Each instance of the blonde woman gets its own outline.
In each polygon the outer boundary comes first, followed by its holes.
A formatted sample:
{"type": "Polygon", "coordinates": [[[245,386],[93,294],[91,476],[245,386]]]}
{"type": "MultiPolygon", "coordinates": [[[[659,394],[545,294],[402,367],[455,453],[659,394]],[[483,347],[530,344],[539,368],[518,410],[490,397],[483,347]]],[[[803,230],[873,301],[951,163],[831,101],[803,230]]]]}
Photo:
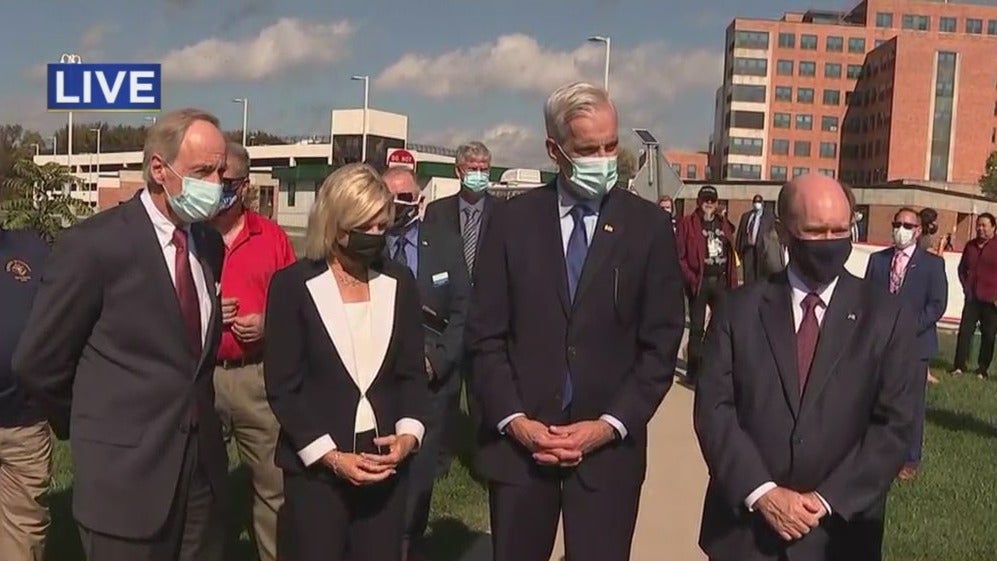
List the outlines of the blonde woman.
{"type": "Polygon", "coordinates": [[[278,520],[279,558],[300,561],[393,561],[401,558],[408,457],[418,448],[425,430],[422,420],[429,399],[424,370],[424,345],[419,298],[414,279],[406,267],[382,258],[386,229],[393,219],[392,196],[376,172],[365,164],[351,164],[338,169],[323,182],[309,217],[305,245],[306,258],[275,274],[270,287],[265,326],[265,377],[268,400],[282,428],[275,461],[284,470],[285,503],[278,520]]]}

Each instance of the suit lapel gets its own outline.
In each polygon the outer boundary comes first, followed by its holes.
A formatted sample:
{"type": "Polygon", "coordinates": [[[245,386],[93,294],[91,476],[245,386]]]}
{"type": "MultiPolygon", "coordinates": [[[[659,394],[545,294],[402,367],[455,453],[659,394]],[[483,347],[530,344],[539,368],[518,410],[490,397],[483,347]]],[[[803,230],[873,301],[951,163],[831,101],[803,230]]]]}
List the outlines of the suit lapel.
{"type": "Polygon", "coordinates": [[[488,224],[490,220],[493,202],[493,196],[486,193],[483,199],[482,217],[478,232],[478,237],[476,243],[476,251],[480,251],[485,232],[487,231],[488,224]]]}
{"type": "Polygon", "coordinates": [[[785,398],[795,419],[799,413],[800,392],[795,349],[796,342],[795,323],[792,307],[791,289],[785,270],[769,282],[760,311],[763,328],[771,351],[775,359],[785,398]]]}
{"type": "Polygon", "coordinates": [[[210,304],[211,314],[209,318],[203,340],[201,356],[198,361],[198,373],[205,360],[209,358],[209,351],[214,350],[211,345],[219,325],[218,320],[219,308],[214,273],[213,260],[209,258],[209,250],[204,230],[207,226],[200,224],[196,224],[190,229],[195,240],[195,245],[205,284],[206,293],[210,304]]]}
{"type": "Polygon", "coordinates": [[[537,240],[543,244],[540,248],[541,252],[548,256],[544,261],[553,265],[554,278],[557,292],[565,317],[569,316],[571,309],[571,303],[568,290],[566,263],[566,258],[564,253],[557,192],[556,181],[543,187],[545,196],[541,205],[541,215],[537,221],[538,225],[541,230],[537,240]]]}
{"type": "Polygon", "coordinates": [[[619,191],[619,186],[610,190],[602,204],[597,222],[588,251],[579,281],[573,305],[576,306],[592,283],[594,279],[609,257],[614,253],[618,241],[624,234],[625,225],[623,220],[620,199],[623,195],[619,191]]]}
{"type": "Polygon", "coordinates": [[[395,301],[397,289],[397,280],[382,273],[371,271],[372,277],[369,282],[371,307],[373,350],[377,367],[372,381],[381,370],[393,332],[395,301]]]}
{"type": "Polygon", "coordinates": [[[821,323],[820,334],[811,369],[803,396],[801,410],[805,410],[817,400],[840,359],[847,350],[861,320],[860,292],[861,286],[857,279],[846,273],[840,276],[821,323]]]}

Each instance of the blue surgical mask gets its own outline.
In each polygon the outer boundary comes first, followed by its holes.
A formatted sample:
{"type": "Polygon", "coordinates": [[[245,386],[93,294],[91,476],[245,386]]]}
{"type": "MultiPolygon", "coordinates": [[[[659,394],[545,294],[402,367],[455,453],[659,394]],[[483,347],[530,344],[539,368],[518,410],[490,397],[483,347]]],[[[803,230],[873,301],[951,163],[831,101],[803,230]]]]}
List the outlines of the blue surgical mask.
{"type": "Polygon", "coordinates": [[[486,190],[490,182],[488,174],[484,171],[478,170],[471,170],[466,172],[465,173],[462,182],[463,186],[473,192],[478,193],[486,190]]]}
{"type": "Polygon", "coordinates": [[[580,157],[569,158],[563,149],[559,147],[561,151],[572,163],[572,172],[569,179],[577,187],[581,194],[589,198],[598,198],[603,196],[618,182],[617,156],[580,157]]]}
{"type": "Polygon", "coordinates": [[[221,213],[227,211],[235,204],[238,198],[238,190],[230,190],[224,189],[222,193],[217,213],[221,213]]]}
{"type": "Polygon", "coordinates": [[[182,179],[182,192],[178,195],[172,196],[167,193],[167,201],[173,211],[181,221],[187,224],[209,220],[217,214],[221,205],[222,189],[221,184],[187,176],[182,176],[173,169],[170,165],[166,164],[166,168],[182,179]]]}

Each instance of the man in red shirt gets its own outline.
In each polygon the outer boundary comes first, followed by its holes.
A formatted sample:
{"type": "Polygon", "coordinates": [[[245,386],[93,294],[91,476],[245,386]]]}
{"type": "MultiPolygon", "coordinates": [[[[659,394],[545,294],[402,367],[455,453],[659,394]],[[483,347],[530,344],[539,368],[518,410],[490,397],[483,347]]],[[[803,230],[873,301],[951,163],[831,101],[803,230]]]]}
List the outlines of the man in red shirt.
{"type": "Polygon", "coordinates": [[[273,462],[279,427],[266,399],[262,365],[264,320],[267,293],[272,274],[296,261],[296,257],[287,235],[277,224],[246,207],[245,197],[249,184],[249,158],[247,150],[241,144],[229,143],[226,168],[223,178],[222,207],[212,222],[222,235],[225,243],[225,260],[221,277],[220,292],[224,328],[218,352],[214,379],[216,407],[228,437],[234,437],[242,461],[251,470],[253,491],[253,528],[260,561],[276,560],[276,529],[277,513],[283,501],[283,483],[281,470],[273,462]]]}
{"type": "Polygon", "coordinates": [[[997,225],[993,214],[984,212],[977,219],[977,237],[966,244],[958,269],[959,278],[964,290],[965,300],[958,334],[952,374],[962,374],[967,368],[971,344],[978,325],[981,333],[981,339],[977,364],[977,376],[982,379],[990,377],[988,372],[994,353],[995,339],[997,335],[997,266],[997,245],[993,241],[997,225]]]}

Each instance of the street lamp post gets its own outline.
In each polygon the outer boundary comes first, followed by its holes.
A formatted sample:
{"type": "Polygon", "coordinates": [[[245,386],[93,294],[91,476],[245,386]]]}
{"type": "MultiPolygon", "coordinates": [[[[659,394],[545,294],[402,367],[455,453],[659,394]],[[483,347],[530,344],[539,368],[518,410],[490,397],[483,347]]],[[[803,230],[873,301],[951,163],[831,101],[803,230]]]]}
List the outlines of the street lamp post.
{"type": "MultiPolygon", "coordinates": [[[[72,173],[73,138],[73,112],[69,110],[68,115],[67,140],[67,164],[70,168],[70,173],[72,173]]],[[[63,53],[60,58],[60,63],[73,63],[77,64],[82,63],[82,59],[79,54],[71,53],[63,53]]]]}
{"type": "Polygon", "coordinates": [[[36,157],[40,155],[40,145],[37,143],[32,143],[31,145],[34,147],[35,151],[35,155],[36,157]]]}
{"type": "Polygon", "coordinates": [[[367,158],[367,150],[369,99],[369,76],[365,75],[355,75],[350,79],[364,82],[363,112],[362,131],[362,162],[366,164],[367,158]]]}
{"type": "Polygon", "coordinates": [[[50,138],[52,138],[52,154],[54,157],[57,153],[57,135],[54,135],[50,138]]]}
{"type": "Polygon", "coordinates": [[[604,82],[604,88],[608,93],[609,89],[610,58],[611,54],[611,38],[607,36],[593,36],[588,39],[591,42],[600,42],[605,44],[604,82]]]}
{"type": "Polygon", "coordinates": [[[244,147],[247,146],[248,132],[248,98],[235,98],[231,100],[235,103],[241,103],[243,106],[243,114],[242,137],[242,143],[244,147]]]}

